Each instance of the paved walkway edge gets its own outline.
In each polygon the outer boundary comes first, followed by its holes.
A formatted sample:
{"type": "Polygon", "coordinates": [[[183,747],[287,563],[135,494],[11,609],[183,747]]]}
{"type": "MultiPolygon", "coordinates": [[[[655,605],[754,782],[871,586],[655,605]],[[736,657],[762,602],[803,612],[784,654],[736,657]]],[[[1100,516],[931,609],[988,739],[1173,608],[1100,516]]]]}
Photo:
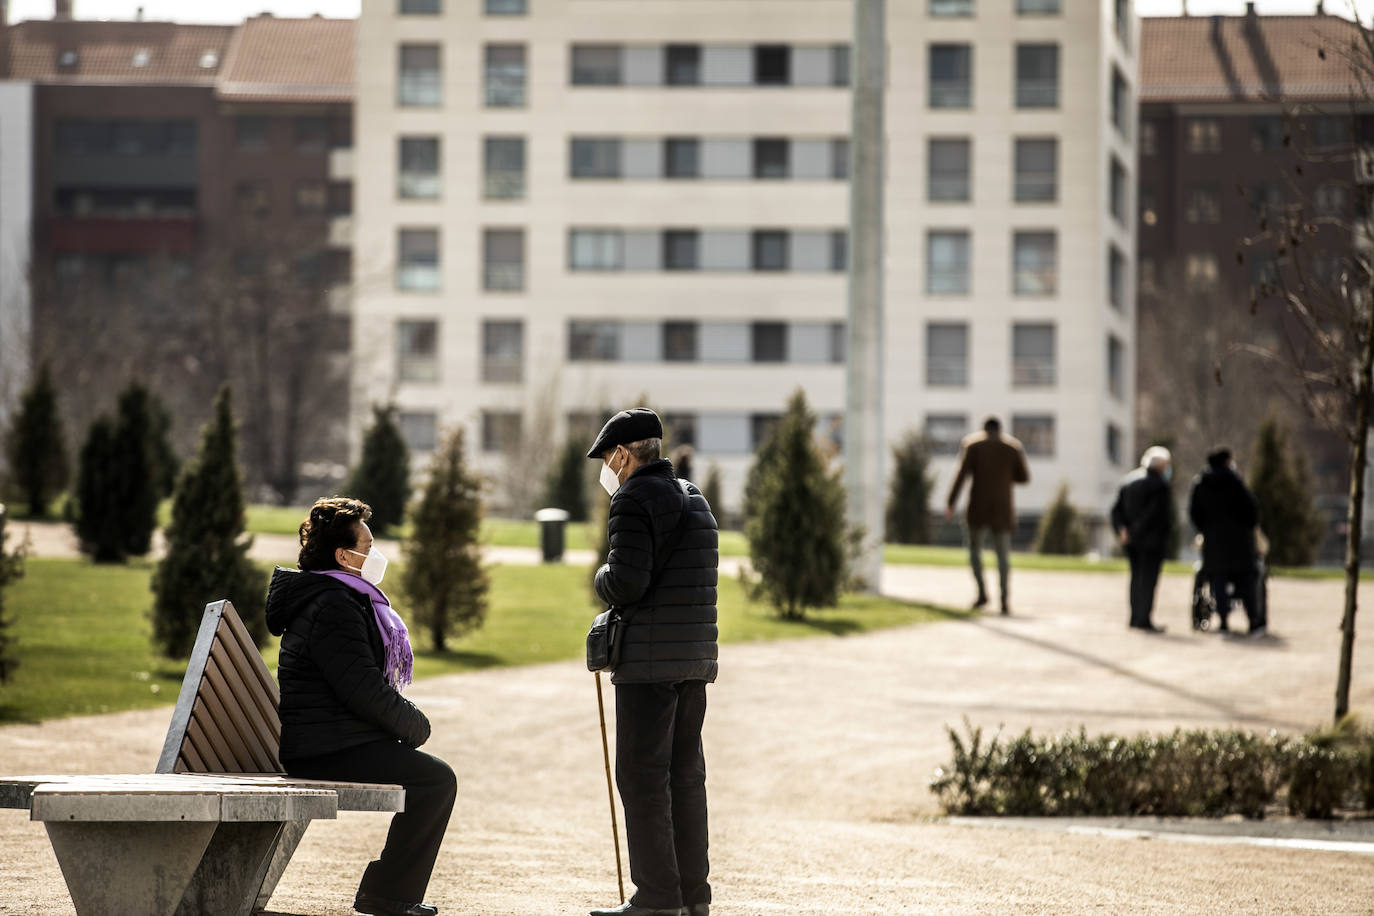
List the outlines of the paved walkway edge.
{"type": "Polygon", "coordinates": [[[1374,855],[1374,821],[1342,822],[1279,822],[1172,820],[1153,818],[1131,818],[1109,819],[1086,818],[949,817],[939,822],[953,826],[1052,832],[1117,839],[1155,839],[1187,843],[1232,846],[1252,846],[1283,849],[1374,855]]]}

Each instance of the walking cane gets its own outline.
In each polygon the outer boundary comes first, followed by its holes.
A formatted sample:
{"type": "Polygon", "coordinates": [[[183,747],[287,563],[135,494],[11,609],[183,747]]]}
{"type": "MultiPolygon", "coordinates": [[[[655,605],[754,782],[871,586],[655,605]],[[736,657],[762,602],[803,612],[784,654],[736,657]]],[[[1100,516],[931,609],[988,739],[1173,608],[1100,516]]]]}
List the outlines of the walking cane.
{"type": "Polygon", "coordinates": [[[597,698],[607,786],[618,883],[621,903],[625,902],[624,884],[618,836],[618,830],[611,775],[600,670],[595,675],[597,698]]]}

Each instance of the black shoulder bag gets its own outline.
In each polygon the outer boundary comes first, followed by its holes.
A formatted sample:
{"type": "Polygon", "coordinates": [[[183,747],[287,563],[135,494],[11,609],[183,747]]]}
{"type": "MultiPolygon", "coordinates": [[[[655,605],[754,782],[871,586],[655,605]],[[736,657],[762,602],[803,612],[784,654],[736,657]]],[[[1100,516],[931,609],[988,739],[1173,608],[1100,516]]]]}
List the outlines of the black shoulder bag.
{"type": "MultiPolygon", "coordinates": [[[[622,609],[613,606],[597,616],[590,627],[586,641],[587,666],[589,671],[614,670],[618,663],[622,646],[620,635],[628,616],[622,609]]],[[[689,507],[687,483],[679,479],[676,484],[682,489],[683,505],[678,523],[664,543],[664,548],[657,556],[645,594],[653,590],[668,558],[676,550],[684,531],[689,507]]]]}

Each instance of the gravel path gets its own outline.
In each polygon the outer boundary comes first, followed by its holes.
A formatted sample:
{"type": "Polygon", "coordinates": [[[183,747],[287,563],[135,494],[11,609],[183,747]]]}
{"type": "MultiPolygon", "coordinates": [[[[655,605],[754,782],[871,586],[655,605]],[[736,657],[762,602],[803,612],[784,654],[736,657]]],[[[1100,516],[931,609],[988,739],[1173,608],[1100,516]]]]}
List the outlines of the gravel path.
{"type": "MultiPolygon", "coordinates": [[[[711,800],[715,910],[720,916],[921,913],[1374,913],[1374,858],[1354,853],[1152,841],[1106,833],[1005,829],[941,822],[925,783],[948,754],[944,727],[965,717],[987,727],[1137,731],[1225,725],[1297,731],[1323,724],[1329,714],[1338,640],[1339,583],[1284,580],[1272,584],[1271,639],[1252,643],[1191,634],[1187,622],[1187,578],[1164,577],[1157,620],[1171,628],[1163,638],[1127,631],[1123,575],[1016,572],[1014,616],[950,622],[845,638],[725,646],[705,731],[711,800]]],[[[430,750],[450,760],[460,777],[460,796],[429,897],[444,913],[495,916],[578,914],[616,898],[593,684],[578,663],[440,677],[417,684],[410,693],[435,721],[430,750]]],[[[156,759],[169,712],[159,710],[0,728],[0,770],[9,773],[147,771],[156,759]]],[[[382,843],[387,818],[347,813],[312,827],[272,902],[279,913],[343,916],[363,865],[382,843]]],[[[63,914],[72,912],[45,835],[20,812],[0,811],[0,914],[63,914]]],[[[951,605],[967,602],[972,589],[966,570],[892,567],[884,587],[893,594],[951,605]]],[[[1374,645],[1357,643],[1354,707],[1374,712],[1374,645]]]]}

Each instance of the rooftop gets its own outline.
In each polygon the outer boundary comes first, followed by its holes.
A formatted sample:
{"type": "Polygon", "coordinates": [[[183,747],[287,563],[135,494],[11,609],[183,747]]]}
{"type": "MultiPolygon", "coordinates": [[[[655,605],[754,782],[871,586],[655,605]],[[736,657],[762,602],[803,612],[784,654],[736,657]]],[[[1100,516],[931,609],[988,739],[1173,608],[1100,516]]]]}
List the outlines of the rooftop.
{"type": "Polygon", "coordinates": [[[306,19],[284,19],[264,15],[248,19],[237,30],[230,44],[217,86],[217,95],[225,99],[239,101],[294,101],[351,103],[354,93],[354,41],[357,20],[314,17],[306,19]]]}

